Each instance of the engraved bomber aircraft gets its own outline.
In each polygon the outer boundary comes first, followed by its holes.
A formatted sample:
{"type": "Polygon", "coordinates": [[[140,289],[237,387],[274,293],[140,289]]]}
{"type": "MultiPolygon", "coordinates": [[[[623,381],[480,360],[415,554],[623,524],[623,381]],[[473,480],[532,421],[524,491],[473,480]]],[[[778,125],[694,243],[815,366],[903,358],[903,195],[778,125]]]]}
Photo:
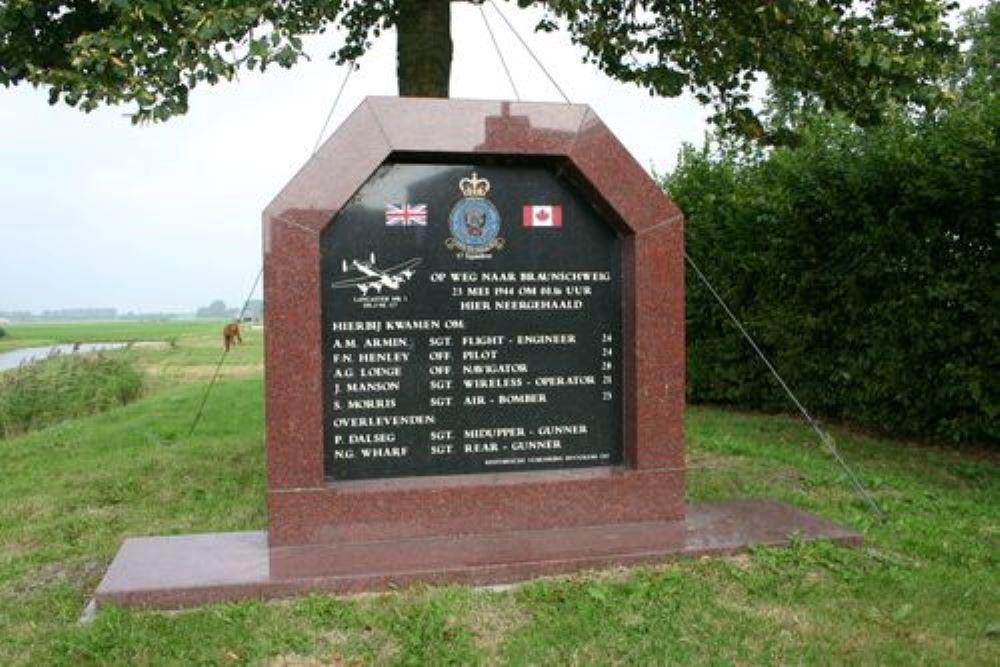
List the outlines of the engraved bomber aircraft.
{"type": "Polygon", "coordinates": [[[365,297],[371,289],[381,294],[382,289],[398,290],[404,283],[414,275],[415,269],[421,262],[421,258],[413,258],[389,268],[381,269],[377,267],[375,253],[371,253],[368,261],[356,259],[350,261],[342,259],[342,273],[349,273],[354,270],[360,275],[334,282],[330,287],[343,289],[356,287],[365,297]]]}

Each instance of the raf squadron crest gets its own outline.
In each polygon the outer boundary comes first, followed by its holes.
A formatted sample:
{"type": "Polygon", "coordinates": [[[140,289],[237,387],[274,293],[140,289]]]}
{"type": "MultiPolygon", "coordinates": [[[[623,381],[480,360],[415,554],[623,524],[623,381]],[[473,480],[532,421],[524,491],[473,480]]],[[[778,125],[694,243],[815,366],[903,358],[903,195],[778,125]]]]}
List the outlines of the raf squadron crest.
{"type": "Polygon", "coordinates": [[[447,247],[466,259],[485,259],[491,257],[492,252],[503,248],[504,240],[498,237],[501,220],[499,212],[495,205],[486,197],[490,189],[490,182],[474,173],[470,177],[462,178],[458,184],[463,196],[452,208],[449,214],[449,225],[452,237],[446,240],[447,247]]]}

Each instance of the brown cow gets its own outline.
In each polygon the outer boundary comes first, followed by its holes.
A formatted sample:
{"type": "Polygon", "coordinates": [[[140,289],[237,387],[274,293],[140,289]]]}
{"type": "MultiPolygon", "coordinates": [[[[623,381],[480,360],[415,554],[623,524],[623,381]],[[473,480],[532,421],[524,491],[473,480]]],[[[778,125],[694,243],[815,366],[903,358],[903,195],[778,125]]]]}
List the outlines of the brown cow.
{"type": "Polygon", "coordinates": [[[235,321],[226,325],[223,330],[225,351],[228,352],[231,346],[235,342],[242,344],[242,340],[241,336],[239,323],[235,321]]]}

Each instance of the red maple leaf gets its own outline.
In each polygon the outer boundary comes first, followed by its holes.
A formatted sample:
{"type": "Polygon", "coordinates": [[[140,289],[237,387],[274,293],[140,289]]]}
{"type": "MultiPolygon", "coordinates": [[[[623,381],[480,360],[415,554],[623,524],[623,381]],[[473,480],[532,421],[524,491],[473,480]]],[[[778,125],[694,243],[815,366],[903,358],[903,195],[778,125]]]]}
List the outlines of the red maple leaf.
{"type": "Polygon", "coordinates": [[[548,212],[544,208],[536,213],[536,218],[541,221],[547,221],[550,216],[548,212]]]}

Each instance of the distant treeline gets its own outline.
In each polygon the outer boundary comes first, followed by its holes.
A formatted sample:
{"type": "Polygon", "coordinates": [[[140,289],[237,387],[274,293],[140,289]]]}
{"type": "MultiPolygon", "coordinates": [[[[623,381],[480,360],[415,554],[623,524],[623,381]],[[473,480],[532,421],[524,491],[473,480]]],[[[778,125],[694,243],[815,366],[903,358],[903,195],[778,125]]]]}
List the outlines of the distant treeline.
{"type": "Polygon", "coordinates": [[[249,318],[255,320],[259,320],[263,318],[263,301],[259,299],[252,299],[247,302],[245,312],[242,307],[230,307],[222,300],[216,300],[207,306],[198,308],[195,315],[197,318],[216,319],[236,319],[242,314],[244,318],[249,318]]]}
{"type": "Polygon", "coordinates": [[[175,313],[143,313],[127,312],[119,314],[116,308],[77,308],[75,309],[67,309],[47,310],[36,313],[29,311],[0,311],[0,320],[7,320],[13,322],[47,322],[70,321],[99,321],[122,320],[158,320],[182,318],[186,315],[175,313]]]}
{"type": "MultiPolygon", "coordinates": [[[[164,320],[198,318],[225,319],[234,319],[240,315],[242,307],[228,307],[223,300],[215,300],[210,305],[198,308],[195,313],[131,312],[120,313],[114,308],[82,308],[47,310],[36,312],[23,310],[15,311],[0,311],[0,321],[21,322],[101,321],[128,320],[164,320]]],[[[263,319],[263,301],[259,299],[251,299],[248,303],[244,316],[256,320],[263,319]]]]}

